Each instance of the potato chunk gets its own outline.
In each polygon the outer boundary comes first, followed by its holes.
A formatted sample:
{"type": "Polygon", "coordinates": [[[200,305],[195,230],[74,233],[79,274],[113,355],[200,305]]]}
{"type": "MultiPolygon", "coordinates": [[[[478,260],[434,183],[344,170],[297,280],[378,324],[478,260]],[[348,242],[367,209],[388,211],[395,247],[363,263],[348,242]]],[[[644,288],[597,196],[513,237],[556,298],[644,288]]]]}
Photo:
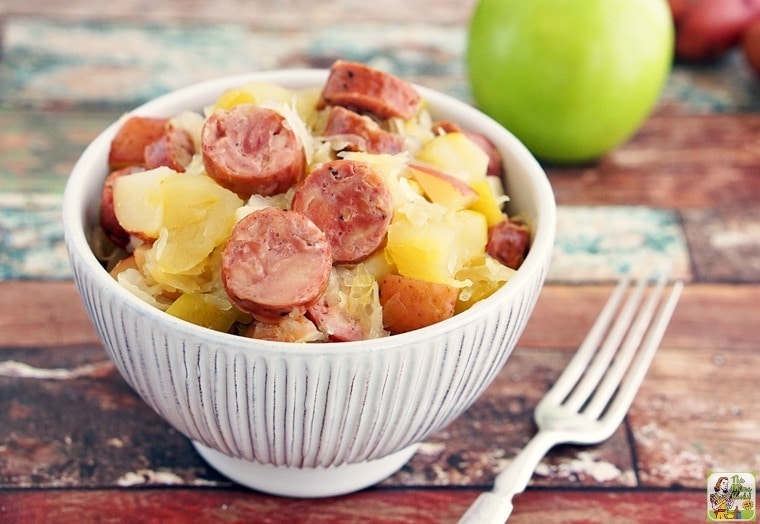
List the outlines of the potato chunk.
{"type": "Polygon", "coordinates": [[[401,214],[395,217],[388,230],[387,242],[385,251],[400,275],[421,280],[451,285],[458,285],[454,275],[471,260],[484,254],[488,236],[486,218],[480,213],[467,210],[448,212],[441,218],[430,217],[427,221],[421,224],[413,222],[401,214]]]}

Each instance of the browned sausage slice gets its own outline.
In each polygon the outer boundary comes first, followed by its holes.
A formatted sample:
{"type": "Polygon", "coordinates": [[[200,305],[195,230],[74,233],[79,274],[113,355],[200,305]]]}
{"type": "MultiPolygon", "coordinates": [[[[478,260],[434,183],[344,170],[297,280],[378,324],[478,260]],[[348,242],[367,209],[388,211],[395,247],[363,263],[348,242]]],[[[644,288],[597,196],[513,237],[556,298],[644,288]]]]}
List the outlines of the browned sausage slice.
{"type": "Polygon", "coordinates": [[[195,151],[195,146],[189,132],[168,122],[165,131],[161,138],[146,146],[144,151],[145,165],[147,169],[153,169],[162,166],[166,166],[177,172],[184,172],[186,167],[190,162],[195,151]]]}
{"type": "Polygon", "coordinates": [[[359,63],[338,60],[332,66],[318,104],[317,109],[335,105],[342,106],[361,112],[369,112],[384,120],[393,117],[408,119],[414,117],[420,109],[422,99],[411,84],[395,76],[359,63]]]}
{"type": "Polygon", "coordinates": [[[284,117],[275,111],[250,104],[243,104],[234,107],[228,111],[220,110],[212,114],[204,125],[202,132],[202,149],[204,165],[209,175],[221,185],[236,193],[245,200],[254,194],[269,196],[284,192],[301,180],[305,166],[304,152],[294,132],[286,125],[284,117]]]}
{"type": "Polygon", "coordinates": [[[129,118],[124,122],[111,142],[109,153],[108,163],[111,170],[117,170],[129,166],[145,166],[145,147],[157,140],[165,133],[167,118],[158,118],[134,116],[129,118]]]}
{"type": "Polygon", "coordinates": [[[328,283],[332,262],[330,246],[323,232],[305,216],[293,211],[270,207],[255,211],[238,222],[234,228],[222,255],[221,276],[223,285],[231,301],[242,310],[262,322],[275,322],[295,309],[302,313],[323,294],[328,283]]]}
{"type": "Polygon", "coordinates": [[[366,163],[346,160],[336,160],[322,165],[313,171],[304,181],[295,193],[293,201],[293,209],[309,217],[326,235],[331,247],[334,261],[340,263],[358,262],[372,253],[384,243],[388,227],[392,218],[393,204],[392,196],[382,174],[366,163]]]}
{"type": "Polygon", "coordinates": [[[331,306],[323,296],[314,304],[307,308],[307,315],[322,332],[326,334],[331,341],[343,342],[344,341],[358,341],[364,338],[362,328],[358,320],[349,316],[337,307],[331,306]]]}
{"type": "Polygon", "coordinates": [[[527,254],[530,236],[530,230],[527,225],[507,220],[505,220],[489,229],[488,240],[486,247],[486,252],[490,255],[498,260],[503,264],[513,269],[518,269],[527,254]]]}
{"type": "Polygon", "coordinates": [[[112,172],[108,175],[104,183],[103,191],[101,197],[101,206],[100,225],[105,235],[117,246],[123,248],[130,242],[130,235],[119,223],[115,213],[113,193],[113,186],[116,178],[144,170],[136,166],[129,166],[112,172]]]}
{"type": "Polygon", "coordinates": [[[329,113],[324,133],[325,136],[340,137],[348,143],[347,150],[354,151],[362,151],[375,154],[385,153],[390,154],[395,154],[403,151],[404,143],[402,137],[384,130],[376,123],[367,116],[363,116],[355,112],[340,106],[335,106],[329,113]]]}

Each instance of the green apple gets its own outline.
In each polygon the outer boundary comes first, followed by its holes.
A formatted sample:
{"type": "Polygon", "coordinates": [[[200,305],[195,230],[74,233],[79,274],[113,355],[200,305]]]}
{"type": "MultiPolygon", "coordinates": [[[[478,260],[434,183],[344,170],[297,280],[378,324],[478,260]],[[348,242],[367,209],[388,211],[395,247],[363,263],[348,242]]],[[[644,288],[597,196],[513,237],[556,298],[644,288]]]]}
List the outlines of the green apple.
{"type": "Polygon", "coordinates": [[[576,163],[593,160],[630,138],[651,112],[669,75],[673,61],[674,33],[671,13],[666,0],[480,0],[474,10],[468,29],[466,58],[472,95],[477,106],[511,131],[540,159],[558,163],[576,163]]]}

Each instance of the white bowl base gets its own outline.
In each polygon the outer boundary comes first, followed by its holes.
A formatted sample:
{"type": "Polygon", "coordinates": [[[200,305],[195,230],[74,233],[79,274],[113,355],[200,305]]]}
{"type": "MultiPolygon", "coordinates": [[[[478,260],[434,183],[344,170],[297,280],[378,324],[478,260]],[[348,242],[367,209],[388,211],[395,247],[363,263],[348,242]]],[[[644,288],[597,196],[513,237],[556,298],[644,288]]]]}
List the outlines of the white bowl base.
{"type": "Polygon", "coordinates": [[[195,448],[208,464],[220,473],[235,482],[255,490],[274,495],[298,498],[317,498],[343,495],[363,489],[377,483],[393,474],[406,464],[418,448],[419,444],[414,444],[384,457],[374,460],[325,468],[304,468],[268,465],[230,456],[192,440],[195,448]]]}

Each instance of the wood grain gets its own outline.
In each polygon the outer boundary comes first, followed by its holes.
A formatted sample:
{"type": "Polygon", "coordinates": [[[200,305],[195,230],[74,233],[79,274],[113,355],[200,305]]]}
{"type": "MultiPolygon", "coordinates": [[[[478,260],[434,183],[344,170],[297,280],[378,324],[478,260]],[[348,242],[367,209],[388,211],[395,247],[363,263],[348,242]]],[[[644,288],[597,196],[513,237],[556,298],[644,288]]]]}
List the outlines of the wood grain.
{"type": "MultiPolygon", "coordinates": [[[[65,491],[29,490],[18,492],[0,492],[0,520],[10,523],[53,522],[71,521],[112,523],[141,522],[147,524],[169,522],[179,524],[201,522],[288,524],[294,523],[381,524],[399,523],[440,524],[455,523],[480,492],[472,490],[432,489],[403,491],[372,488],[359,493],[343,497],[312,500],[295,500],[271,497],[240,490],[190,489],[160,490],[69,490],[65,491]]],[[[658,492],[550,490],[529,490],[515,498],[515,508],[509,523],[565,522],[643,524],[655,522],[702,522],[706,520],[704,492],[679,490],[658,492]]]]}
{"type": "Polygon", "coordinates": [[[546,166],[558,204],[583,204],[590,205],[611,204],[642,205],[680,209],[697,207],[718,208],[729,206],[757,206],[760,201],[760,144],[753,137],[760,135],[760,114],[713,114],[709,115],[655,115],[648,119],[636,135],[627,143],[589,166],[561,167],[546,166]]]}

